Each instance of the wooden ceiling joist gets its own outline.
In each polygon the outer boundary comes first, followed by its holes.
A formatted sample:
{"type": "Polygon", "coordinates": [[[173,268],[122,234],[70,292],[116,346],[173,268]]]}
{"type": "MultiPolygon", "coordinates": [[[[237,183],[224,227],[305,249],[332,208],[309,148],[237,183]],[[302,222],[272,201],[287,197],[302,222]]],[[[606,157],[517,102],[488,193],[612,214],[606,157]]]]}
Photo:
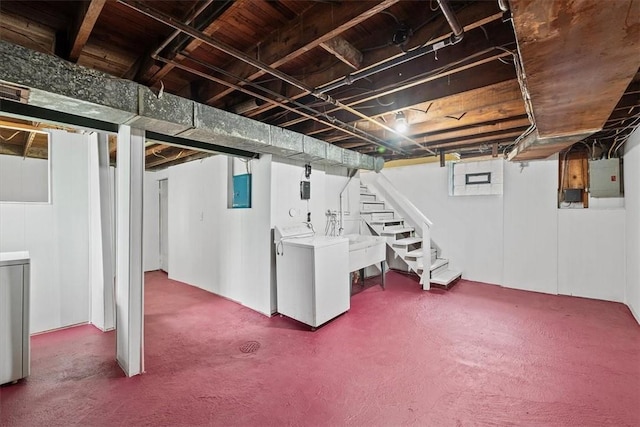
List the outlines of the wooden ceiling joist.
{"type": "Polygon", "coordinates": [[[71,46],[69,56],[70,61],[76,62],[80,56],[85,46],[101,12],[107,0],[92,0],[79,2],[79,8],[76,28],[70,39],[71,41],[71,46]]]}
{"type": "Polygon", "coordinates": [[[357,70],[362,66],[363,54],[345,39],[339,36],[338,36],[320,44],[320,46],[340,60],[354,69],[357,70]]]}
{"type": "MultiPolygon", "coordinates": [[[[353,2],[329,3],[319,2],[307,10],[283,28],[271,34],[256,45],[255,50],[247,53],[273,68],[277,68],[298,57],[323,43],[328,41],[398,2],[400,0],[384,0],[376,2],[364,1],[353,2]]],[[[263,71],[258,71],[252,66],[235,60],[224,69],[230,73],[243,79],[254,80],[263,75],[263,71]]],[[[202,100],[209,104],[213,104],[234,91],[219,84],[209,83],[201,95],[202,100]]]]}
{"type": "MultiPolygon", "coordinates": [[[[466,32],[500,19],[503,15],[497,10],[497,5],[492,2],[478,2],[468,6],[456,16],[466,32]]],[[[430,40],[432,44],[450,37],[451,32],[443,29],[449,27],[443,26],[441,22],[432,22],[423,26],[415,32],[405,49],[411,49],[423,44],[425,40],[430,40]],[[434,37],[434,33],[439,35],[434,37]]],[[[353,70],[345,64],[343,67],[336,66],[322,72],[309,71],[309,77],[301,79],[307,86],[317,87],[334,82],[337,75],[342,76],[346,75],[353,70]]],[[[364,57],[361,69],[373,67],[392,58],[400,56],[404,53],[399,53],[397,46],[392,45],[385,48],[377,49],[367,53],[364,57]]],[[[250,117],[255,117],[276,107],[272,105],[266,105],[247,114],[250,117]]],[[[294,100],[299,99],[307,94],[292,87],[286,96],[294,100]]]]}
{"type": "Polygon", "coordinates": [[[26,158],[33,143],[37,134],[38,133],[32,132],[31,131],[28,135],[23,151],[22,155],[26,158]]]}

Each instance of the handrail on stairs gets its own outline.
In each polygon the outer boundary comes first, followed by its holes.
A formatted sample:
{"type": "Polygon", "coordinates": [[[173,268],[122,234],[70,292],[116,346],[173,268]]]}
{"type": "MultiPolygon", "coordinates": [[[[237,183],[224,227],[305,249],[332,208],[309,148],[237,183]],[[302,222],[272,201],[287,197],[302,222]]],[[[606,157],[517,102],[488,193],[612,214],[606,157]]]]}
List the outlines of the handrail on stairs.
{"type": "Polygon", "coordinates": [[[369,173],[361,174],[361,180],[368,184],[378,187],[382,195],[404,212],[416,225],[425,224],[430,228],[433,226],[433,222],[426,217],[409,199],[400,192],[382,172],[377,173],[369,173]]]}
{"type": "Polygon", "coordinates": [[[361,174],[361,181],[376,188],[381,194],[386,199],[390,202],[400,211],[403,216],[408,216],[411,221],[416,225],[416,231],[420,231],[423,242],[422,258],[423,272],[420,276],[420,283],[425,291],[430,289],[431,251],[431,237],[430,230],[433,224],[405,195],[400,192],[382,172],[361,174]]]}

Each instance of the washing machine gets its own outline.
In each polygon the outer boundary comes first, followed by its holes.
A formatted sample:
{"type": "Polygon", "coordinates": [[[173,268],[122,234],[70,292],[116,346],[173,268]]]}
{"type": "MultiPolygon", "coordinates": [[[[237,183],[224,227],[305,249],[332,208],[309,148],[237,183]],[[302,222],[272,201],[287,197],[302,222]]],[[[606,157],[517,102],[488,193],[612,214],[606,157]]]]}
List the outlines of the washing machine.
{"type": "Polygon", "coordinates": [[[311,226],[305,223],[275,227],[276,265],[277,312],[315,328],[349,310],[350,306],[349,265],[349,243],[348,238],[316,235],[311,226]]]}

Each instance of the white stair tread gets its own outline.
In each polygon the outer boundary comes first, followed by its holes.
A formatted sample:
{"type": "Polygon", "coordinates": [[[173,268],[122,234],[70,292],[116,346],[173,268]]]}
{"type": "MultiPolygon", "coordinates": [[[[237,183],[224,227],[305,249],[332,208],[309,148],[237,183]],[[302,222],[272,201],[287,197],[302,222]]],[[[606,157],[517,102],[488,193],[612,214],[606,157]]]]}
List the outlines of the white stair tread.
{"type": "Polygon", "coordinates": [[[461,272],[456,270],[446,269],[441,271],[436,275],[430,279],[431,283],[439,285],[446,286],[461,276],[461,272]]]}
{"type": "Polygon", "coordinates": [[[386,209],[371,209],[369,210],[363,210],[362,209],[361,214],[378,213],[395,213],[395,211],[394,210],[386,209]]]}
{"type": "Polygon", "coordinates": [[[380,234],[384,236],[392,236],[398,234],[413,232],[415,229],[411,227],[406,227],[405,228],[391,229],[387,229],[383,230],[380,234]]]}
{"type": "Polygon", "coordinates": [[[362,196],[376,196],[376,194],[365,191],[361,191],[360,194],[362,196]]]}
{"type": "Polygon", "coordinates": [[[423,250],[421,249],[417,249],[408,252],[405,254],[405,258],[419,258],[423,256],[423,250]]]}
{"type": "Polygon", "coordinates": [[[421,237],[410,237],[408,238],[400,239],[393,242],[393,246],[401,246],[410,245],[423,242],[421,237]]]}
{"type": "Polygon", "coordinates": [[[444,259],[438,258],[431,264],[430,270],[433,271],[438,268],[442,267],[444,265],[448,264],[448,259],[444,259]]]}
{"type": "Polygon", "coordinates": [[[391,219],[381,219],[369,221],[370,224],[383,225],[390,224],[388,223],[404,222],[404,219],[402,218],[395,218],[391,219]]]}
{"type": "Polygon", "coordinates": [[[360,204],[369,204],[384,205],[385,202],[383,201],[365,200],[360,202],[362,203],[360,204]]]}

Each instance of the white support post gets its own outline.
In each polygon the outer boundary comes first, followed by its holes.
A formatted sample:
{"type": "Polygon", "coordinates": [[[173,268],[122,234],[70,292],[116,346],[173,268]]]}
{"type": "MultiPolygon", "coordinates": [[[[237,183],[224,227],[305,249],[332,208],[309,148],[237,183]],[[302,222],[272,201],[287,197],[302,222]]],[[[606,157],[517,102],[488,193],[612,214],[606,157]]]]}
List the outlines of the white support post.
{"type": "Polygon", "coordinates": [[[128,377],[142,373],[144,369],[143,356],[143,276],[142,253],[142,224],[144,161],[144,130],[134,129],[122,124],[119,129],[117,147],[117,190],[116,237],[117,251],[116,284],[116,348],[117,360],[128,377]]]}
{"type": "Polygon", "coordinates": [[[428,223],[423,221],[422,224],[422,259],[423,271],[420,278],[420,283],[422,286],[423,290],[430,290],[430,281],[431,259],[431,248],[430,227],[428,223]]]}
{"type": "Polygon", "coordinates": [[[93,133],[90,137],[89,159],[90,163],[90,182],[91,248],[91,273],[92,291],[91,296],[92,302],[91,321],[95,326],[104,331],[112,330],[115,326],[115,271],[113,251],[114,232],[113,225],[113,211],[112,182],[109,167],[109,158],[108,135],[104,134],[93,133]]]}

